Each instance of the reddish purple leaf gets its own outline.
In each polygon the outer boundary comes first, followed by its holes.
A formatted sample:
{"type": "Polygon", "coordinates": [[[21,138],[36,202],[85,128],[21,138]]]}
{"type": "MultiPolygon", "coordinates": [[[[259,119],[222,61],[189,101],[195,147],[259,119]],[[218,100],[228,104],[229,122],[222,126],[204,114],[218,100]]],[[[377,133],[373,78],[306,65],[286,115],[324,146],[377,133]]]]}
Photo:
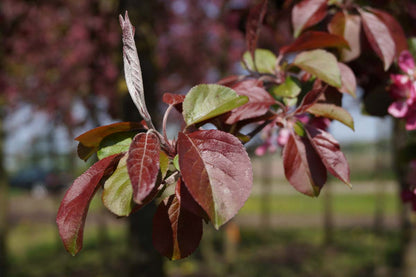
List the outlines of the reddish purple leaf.
{"type": "Polygon", "coordinates": [[[341,60],[347,62],[353,60],[359,56],[361,52],[360,36],[361,28],[361,20],[360,16],[356,15],[351,15],[343,12],[339,12],[334,15],[331,21],[328,25],[328,29],[330,33],[338,35],[344,37],[347,42],[348,42],[350,49],[341,49],[341,60]]]}
{"type": "Polygon", "coordinates": [[[292,132],[291,133],[288,140],[283,150],[283,162],[285,175],[287,179],[296,190],[309,196],[318,196],[322,187],[325,183],[327,178],[327,172],[324,165],[307,137],[300,137],[292,132]]]}
{"type": "Polygon", "coordinates": [[[327,0],[304,0],[299,3],[295,5],[292,11],[292,22],[294,30],[294,36],[298,37],[301,32],[305,29],[319,22],[326,16],[327,12],[327,0]]]}
{"type": "Polygon", "coordinates": [[[182,180],[183,179],[179,179],[177,185],[175,189],[175,193],[177,197],[177,198],[181,199],[181,205],[183,208],[196,215],[207,220],[209,220],[206,213],[205,212],[202,208],[195,200],[189,192],[189,191],[186,186],[182,180]]]}
{"type": "Polygon", "coordinates": [[[351,68],[347,66],[348,65],[342,63],[338,63],[339,68],[341,73],[341,77],[342,87],[338,89],[340,92],[347,93],[354,97],[356,97],[356,90],[357,84],[355,75],[351,68]]]}
{"type": "Polygon", "coordinates": [[[202,219],[182,207],[180,198],[178,198],[174,195],[172,195],[160,203],[153,220],[153,244],[156,250],[165,256],[172,260],[176,260],[184,258],[191,254],[198,247],[202,234],[203,229],[202,223],[202,219]]]}
{"type": "Polygon", "coordinates": [[[240,77],[239,75],[232,75],[223,78],[217,82],[217,84],[230,87],[232,86],[239,81],[240,77]]]}
{"type": "Polygon", "coordinates": [[[233,124],[239,121],[246,119],[258,117],[263,115],[267,113],[271,105],[275,104],[276,101],[274,99],[263,87],[263,83],[254,79],[250,79],[241,82],[236,85],[232,87],[238,95],[243,95],[249,98],[249,102],[231,111],[230,115],[225,122],[228,124],[233,124]]]}
{"type": "Polygon", "coordinates": [[[247,19],[246,28],[246,38],[247,49],[250,53],[253,60],[255,59],[254,54],[254,53],[256,49],[258,37],[261,25],[263,21],[267,8],[267,0],[261,0],[263,1],[252,8],[251,8],[247,19]]]}
{"type": "Polygon", "coordinates": [[[173,105],[180,104],[184,101],[185,97],[185,95],[174,94],[170,93],[164,93],[163,96],[163,102],[169,105],[173,105]]]}
{"type": "Polygon", "coordinates": [[[304,113],[308,108],[318,102],[322,97],[323,93],[325,90],[327,86],[323,87],[322,89],[321,82],[317,80],[318,81],[315,81],[313,89],[306,94],[303,98],[301,103],[297,109],[295,113],[298,114],[304,113]]]}
{"type": "Polygon", "coordinates": [[[144,128],[140,123],[136,122],[120,122],[112,124],[98,127],[88,131],[77,137],[74,139],[80,142],[78,146],[78,154],[81,159],[86,160],[95,152],[97,151],[100,144],[103,139],[107,136],[116,133],[136,130],[138,131],[144,128]]]}
{"type": "Polygon", "coordinates": [[[183,180],[190,193],[197,203],[202,207],[209,217],[211,221],[217,229],[222,225],[232,218],[243,205],[250,194],[252,183],[252,168],[249,157],[240,141],[232,135],[218,130],[201,130],[189,134],[179,133],[177,145],[179,157],[179,163],[183,180]]]}
{"type": "Polygon", "coordinates": [[[306,126],[308,136],[314,148],[320,157],[323,163],[327,169],[331,174],[339,179],[346,184],[351,187],[350,180],[350,171],[349,167],[348,162],[345,156],[341,151],[338,142],[329,133],[311,126],[306,126]]]}
{"type": "Polygon", "coordinates": [[[75,255],[81,250],[83,241],[83,234],[84,226],[90,202],[92,198],[104,179],[110,176],[115,169],[119,160],[122,156],[122,154],[117,154],[105,158],[92,165],[89,169],[76,179],[65,195],[59,208],[56,220],[60,236],[66,249],[70,254],[75,255]]]}
{"type": "Polygon", "coordinates": [[[349,48],[348,42],[341,36],[324,32],[318,31],[308,31],[299,36],[293,43],[287,46],[281,48],[280,53],[282,54],[307,50],[322,48],[328,48],[332,47],[343,48],[349,48]]]}
{"type": "Polygon", "coordinates": [[[127,160],[127,166],[128,172],[133,189],[133,199],[138,204],[142,204],[145,199],[154,191],[159,170],[160,149],[161,150],[159,139],[153,131],[149,131],[146,133],[141,133],[135,136],[130,146],[128,159],[127,160]]]}
{"type": "Polygon", "coordinates": [[[401,52],[408,49],[407,39],[402,27],[394,17],[388,13],[385,12],[377,9],[371,9],[371,13],[372,11],[389,29],[395,44],[396,49],[396,53],[395,54],[396,58],[399,57],[401,52]]]}
{"type": "Polygon", "coordinates": [[[359,9],[362,18],[364,30],[367,38],[372,48],[379,58],[383,61],[384,65],[384,70],[388,69],[392,63],[395,56],[396,50],[394,39],[390,33],[389,29],[384,22],[375,15],[375,14],[359,9]]]}

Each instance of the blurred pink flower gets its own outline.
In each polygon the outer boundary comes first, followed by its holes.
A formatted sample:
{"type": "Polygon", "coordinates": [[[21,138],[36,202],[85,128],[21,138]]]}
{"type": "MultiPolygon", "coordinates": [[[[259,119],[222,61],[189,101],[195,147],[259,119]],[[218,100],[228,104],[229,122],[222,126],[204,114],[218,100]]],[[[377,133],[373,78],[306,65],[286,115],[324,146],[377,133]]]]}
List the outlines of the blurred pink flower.
{"type": "Polygon", "coordinates": [[[404,118],[406,121],[406,130],[416,130],[416,83],[415,79],[416,75],[414,58],[412,56],[409,51],[403,51],[399,58],[399,68],[406,74],[392,74],[391,77],[392,83],[390,87],[390,95],[395,101],[389,106],[388,111],[393,117],[400,118],[404,118]]]}

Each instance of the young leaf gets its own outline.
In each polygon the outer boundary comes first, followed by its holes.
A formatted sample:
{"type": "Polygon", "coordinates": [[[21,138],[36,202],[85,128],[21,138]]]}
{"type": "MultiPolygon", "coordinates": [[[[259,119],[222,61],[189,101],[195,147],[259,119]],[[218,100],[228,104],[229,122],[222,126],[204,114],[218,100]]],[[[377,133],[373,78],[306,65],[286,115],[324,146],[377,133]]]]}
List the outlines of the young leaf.
{"type": "Polygon", "coordinates": [[[198,247],[202,234],[202,219],[182,207],[181,200],[174,195],[172,195],[160,203],[153,220],[153,244],[156,250],[171,260],[176,260],[184,258],[191,254],[198,247]]]}
{"type": "Polygon", "coordinates": [[[255,58],[254,53],[256,49],[258,37],[261,25],[263,21],[267,8],[267,0],[261,0],[263,1],[250,9],[246,25],[246,35],[245,39],[246,39],[247,48],[253,59],[255,58]]]}
{"type": "Polygon", "coordinates": [[[338,88],[342,86],[341,79],[341,75],[337,60],[335,56],[329,52],[324,50],[318,49],[314,50],[302,52],[295,57],[293,64],[299,67],[309,73],[317,77],[328,84],[338,88]]]}
{"type": "Polygon", "coordinates": [[[92,165],[89,169],[76,179],[66,193],[59,208],[56,220],[60,236],[66,249],[70,254],[75,255],[81,250],[83,241],[83,232],[86,218],[90,202],[103,179],[107,178],[114,170],[118,162],[122,155],[114,155],[103,159],[92,165]]]}
{"type": "Polygon", "coordinates": [[[349,166],[344,154],[340,151],[340,147],[338,143],[329,133],[311,126],[306,126],[307,133],[314,148],[320,157],[323,163],[327,169],[331,174],[339,179],[346,184],[351,187],[350,180],[350,171],[349,166]]]}
{"type": "Polygon", "coordinates": [[[236,91],[236,94],[246,96],[249,98],[249,102],[231,111],[231,115],[227,118],[226,123],[231,125],[241,120],[258,117],[264,115],[269,109],[271,105],[275,104],[275,100],[263,87],[262,83],[254,79],[250,79],[241,82],[232,88],[236,91]]]}
{"type": "Polygon", "coordinates": [[[184,101],[185,97],[185,95],[182,95],[170,93],[165,93],[164,92],[162,101],[167,104],[169,105],[173,105],[180,104],[184,101]]]}
{"type": "Polygon", "coordinates": [[[269,50],[265,49],[256,49],[254,54],[255,58],[255,66],[252,57],[249,52],[245,52],[243,55],[243,67],[251,71],[256,71],[260,73],[267,73],[274,74],[275,72],[276,65],[277,61],[277,58],[274,53],[269,50]]]}
{"type": "Polygon", "coordinates": [[[285,175],[287,179],[296,190],[308,196],[318,196],[322,187],[325,183],[327,178],[327,172],[324,165],[307,137],[300,137],[292,133],[291,133],[287,142],[283,150],[283,162],[285,175]]]}
{"type": "Polygon", "coordinates": [[[127,168],[133,189],[133,199],[138,204],[142,204],[145,199],[149,196],[156,186],[156,182],[159,171],[160,163],[159,161],[161,148],[158,136],[153,131],[149,131],[146,133],[140,133],[134,138],[129,149],[127,163],[127,168]]]}
{"type": "Polygon", "coordinates": [[[305,29],[317,23],[323,19],[326,15],[327,11],[327,0],[304,0],[297,4],[296,4],[292,10],[292,23],[294,31],[294,36],[298,37],[301,32],[305,29]]]}
{"type": "Polygon", "coordinates": [[[189,134],[179,133],[177,145],[179,157],[179,163],[183,180],[193,198],[205,211],[213,224],[217,229],[233,217],[246,201],[250,193],[252,185],[252,169],[249,157],[240,141],[232,135],[218,130],[204,130],[194,132],[189,134]]]}
{"type": "Polygon", "coordinates": [[[335,34],[341,36],[345,38],[349,45],[349,49],[341,49],[341,60],[347,62],[353,60],[359,56],[361,52],[360,34],[361,30],[361,19],[359,15],[351,15],[343,12],[339,12],[334,15],[331,21],[328,25],[328,29],[330,33],[335,34]]]}
{"type": "Polygon", "coordinates": [[[334,47],[343,49],[344,48],[349,48],[348,42],[341,36],[324,32],[318,31],[308,31],[299,36],[294,42],[287,46],[281,48],[279,53],[284,54],[288,53],[321,48],[329,48],[334,47]]]}
{"type": "Polygon", "coordinates": [[[394,41],[389,29],[382,20],[372,13],[359,9],[363,21],[363,25],[366,36],[372,48],[377,55],[383,62],[385,72],[389,68],[392,63],[395,56],[396,50],[394,41]]]}
{"type": "Polygon", "coordinates": [[[271,92],[274,96],[279,97],[291,97],[289,98],[297,97],[301,91],[301,87],[298,84],[291,76],[287,76],[284,82],[278,86],[272,88],[271,92]]]}
{"type": "Polygon", "coordinates": [[[193,87],[187,94],[183,103],[183,116],[187,126],[201,122],[230,111],[248,102],[248,97],[244,96],[240,96],[233,90],[227,87],[215,84],[204,84],[193,87]]]}
{"type": "Polygon", "coordinates": [[[100,160],[106,157],[123,152],[128,151],[129,148],[132,141],[132,139],[136,134],[136,132],[123,132],[119,133],[111,134],[103,139],[99,146],[99,150],[97,152],[97,156],[100,160]]]}
{"type": "Polygon", "coordinates": [[[131,97],[138,110],[148,126],[154,130],[150,115],[147,110],[144,95],[141,67],[134,39],[134,28],[131,23],[129,19],[127,11],[126,11],[124,20],[121,15],[119,16],[120,24],[122,31],[123,52],[123,56],[124,70],[127,87],[131,97]]]}
{"type": "Polygon", "coordinates": [[[129,216],[135,204],[132,199],[133,191],[127,170],[127,155],[124,155],[120,160],[116,169],[112,175],[105,181],[102,195],[102,199],[104,206],[108,208],[112,212],[118,216],[129,216]]]}
{"type": "Polygon", "coordinates": [[[296,114],[300,114],[305,112],[308,108],[316,103],[322,98],[322,94],[324,93],[325,89],[326,88],[322,88],[321,84],[319,81],[315,81],[314,85],[312,90],[307,93],[306,94],[303,98],[302,101],[299,106],[295,112],[296,114]]]}
{"type": "Polygon", "coordinates": [[[395,56],[398,58],[403,50],[408,50],[408,46],[406,37],[402,27],[393,16],[388,13],[385,12],[377,9],[372,8],[371,11],[373,13],[387,26],[394,41],[396,50],[395,56]]]}
{"type": "Polygon", "coordinates": [[[108,125],[98,127],[88,131],[85,133],[75,138],[75,140],[79,141],[78,150],[78,154],[81,159],[86,160],[94,153],[97,151],[102,140],[109,135],[121,132],[132,131],[138,131],[143,130],[143,126],[137,122],[119,122],[121,123],[116,123],[108,125]]]}
{"type": "Polygon", "coordinates": [[[346,65],[343,63],[338,63],[339,69],[340,69],[342,86],[338,89],[340,92],[347,93],[354,97],[356,97],[356,90],[357,84],[355,75],[351,68],[346,65]]]}
{"type": "Polygon", "coordinates": [[[341,107],[332,104],[320,103],[315,103],[307,109],[307,113],[308,112],[316,116],[320,116],[332,119],[337,120],[354,130],[354,123],[353,119],[349,113],[344,109],[341,107]]]}

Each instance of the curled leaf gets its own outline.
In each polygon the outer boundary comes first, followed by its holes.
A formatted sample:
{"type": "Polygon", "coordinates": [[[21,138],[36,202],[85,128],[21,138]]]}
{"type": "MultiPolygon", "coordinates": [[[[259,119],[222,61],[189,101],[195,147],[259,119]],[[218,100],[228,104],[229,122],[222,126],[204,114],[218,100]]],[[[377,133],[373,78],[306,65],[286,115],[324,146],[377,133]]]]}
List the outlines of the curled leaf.
{"type": "Polygon", "coordinates": [[[153,223],[153,245],[161,254],[172,260],[176,260],[184,258],[191,254],[198,247],[202,234],[202,219],[182,207],[181,203],[181,199],[174,195],[172,195],[160,203],[154,216],[153,223]]]}
{"type": "Polygon", "coordinates": [[[133,189],[133,199],[138,204],[142,204],[145,199],[154,191],[159,171],[160,163],[160,154],[161,148],[158,136],[153,131],[149,131],[146,133],[140,133],[134,138],[129,149],[127,163],[127,168],[133,189]]]}
{"type": "Polygon", "coordinates": [[[309,196],[318,196],[327,179],[327,171],[321,159],[315,150],[307,137],[301,137],[293,133],[291,133],[283,151],[283,161],[285,176],[292,186],[298,191],[309,196]]]}
{"type": "Polygon", "coordinates": [[[389,68],[392,63],[395,56],[396,50],[395,43],[393,38],[388,28],[383,21],[374,14],[363,10],[359,9],[363,21],[363,25],[366,36],[372,48],[377,55],[383,62],[385,71],[389,68]]]}
{"type": "Polygon", "coordinates": [[[120,25],[122,29],[123,55],[124,70],[127,87],[131,97],[138,110],[143,118],[146,122],[149,127],[154,129],[149,112],[147,110],[144,95],[141,67],[134,39],[134,34],[135,30],[130,21],[128,15],[127,11],[126,11],[124,20],[121,14],[119,17],[120,25]]]}
{"type": "Polygon", "coordinates": [[[339,179],[350,187],[351,187],[350,180],[350,171],[348,163],[345,156],[341,151],[338,143],[329,133],[311,126],[306,126],[307,133],[314,148],[320,157],[323,163],[327,169],[331,174],[339,179]]]}
{"type": "Polygon", "coordinates": [[[118,162],[122,156],[121,154],[108,157],[101,160],[92,165],[89,169],[76,179],[66,193],[59,208],[56,220],[58,226],[59,234],[63,242],[66,249],[70,254],[75,255],[81,250],[83,242],[83,234],[85,222],[90,202],[103,180],[110,176],[116,167],[118,162]]]}

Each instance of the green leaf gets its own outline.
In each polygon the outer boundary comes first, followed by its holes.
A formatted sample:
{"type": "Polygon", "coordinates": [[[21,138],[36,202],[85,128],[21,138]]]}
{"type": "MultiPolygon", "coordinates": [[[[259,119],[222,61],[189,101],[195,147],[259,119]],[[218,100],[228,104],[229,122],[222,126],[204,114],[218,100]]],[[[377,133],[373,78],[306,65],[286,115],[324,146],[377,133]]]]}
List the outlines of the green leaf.
{"type": "Polygon", "coordinates": [[[265,49],[256,49],[255,54],[254,52],[255,58],[255,66],[253,60],[249,52],[245,52],[242,59],[243,59],[243,67],[251,71],[256,71],[260,73],[269,73],[274,74],[277,61],[277,58],[274,53],[269,50],[265,49]]]}
{"type": "Polygon", "coordinates": [[[409,50],[412,54],[413,57],[416,57],[416,37],[411,37],[413,38],[409,38],[408,41],[409,46],[409,50]]]}
{"type": "Polygon", "coordinates": [[[122,133],[118,133],[112,134],[104,138],[100,144],[99,149],[97,152],[97,155],[100,160],[108,156],[109,156],[123,152],[128,151],[129,148],[132,141],[132,138],[135,136],[136,132],[120,132],[122,133]]]}
{"type": "Polygon", "coordinates": [[[248,96],[240,96],[233,90],[227,87],[215,84],[203,84],[193,87],[187,94],[183,103],[183,116],[187,126],[201,122],[230,111],[248,102],[248,96]]]}
{"type": "Polygon", "coordinates": [[[162,179],[164,179],[165,178],[169,168],[169,158],[167,154],[165,152],[161,151],[160,152],[160,159],[159,157],[160,163],[160,170],[162,175],[162,179]]]}
{"type": "Polygon", "coordinates": [[[332,86],[339,88],[342,86],[341,79],[341,75],[337,60],[335,56],[329,52],[319,49],[318,50],[306,51],[300,53],[296,57],[293,64],[299,67],[305,71],[316,76],[318,78],[332,86]]]}
{"type": "Polygon", "coordinates": [[[301,91],[301,89],[297,82],[289,76],[284,80],[286,81],[278,86],[273,87],[271,92],[274,96],[279,97],[277,96],[284,97],[289,97],[294,98],[292,97],[297,97],[301,91]]]}
{"type": "Polygon", "coordinates": [[[116,169],[112,175],[108,178],[104,184],[104,187],[102,195],[102,199],[103,203],[110,211],[119,216],[128,216],[131,212],[135,204],[132,199],[133,191],[130,181],[126,164],[127,158],[126,154],[120,161],[116,169]]]}
{"type": "Polygon", "coordinates": [[[346,110],[341,107],[337,106],[333,104],[320,103],[316,103],[307,109],[307,113],[308,112],[315,115],[337,120],[354,130],[354,122],[352,117],[346,110]]]}
{"type": "Polygon", "coordinates": [[[295,132],[298,136],[303,137],[304,137],[306,133],[303,125],[300,121],[296,121],[294,125],[293,126],[295,132]]]}
{"type": "Polygon", "coordinates": [[[292,97],[287,97],[283,98],[283,101],[286,106],[291,107],[296,105],[297,104],[297,100],[299,100],[295,97],[291,98],[292,97]]]}
{"type": "Polygon", "coordinates": [[[179,160],[179,155],[176,155],[173,160],[173,164],[178,171],[180,171],[179,160]]]}

